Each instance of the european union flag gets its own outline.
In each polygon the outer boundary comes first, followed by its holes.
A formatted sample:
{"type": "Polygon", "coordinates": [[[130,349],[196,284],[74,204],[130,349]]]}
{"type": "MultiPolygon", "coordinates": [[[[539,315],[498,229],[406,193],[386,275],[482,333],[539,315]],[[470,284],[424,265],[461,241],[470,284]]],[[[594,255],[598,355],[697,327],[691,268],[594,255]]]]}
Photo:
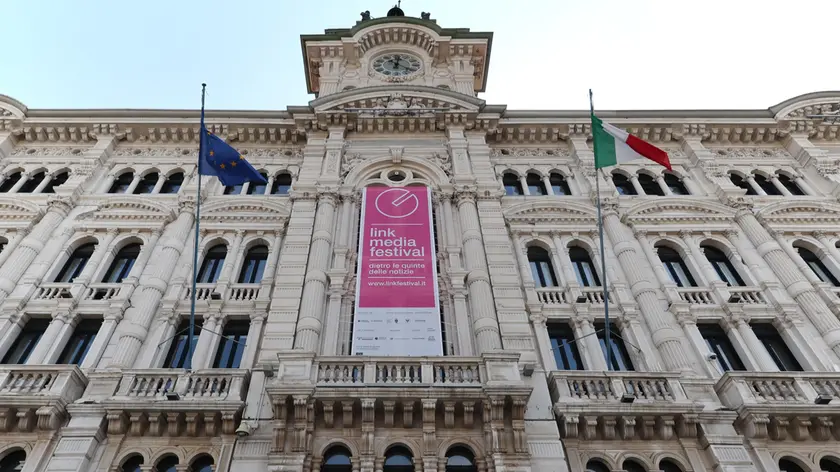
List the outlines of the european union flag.
{"type": "Polygon", "coordinates": [[[266,179],[237,151],[220,138],[210,132],[203,126],[201,127],[202,150],[199,160],[199,175],[217,176],[223,185],[228,186],[239,185],[249,182],[267,183],[266,179]]]}

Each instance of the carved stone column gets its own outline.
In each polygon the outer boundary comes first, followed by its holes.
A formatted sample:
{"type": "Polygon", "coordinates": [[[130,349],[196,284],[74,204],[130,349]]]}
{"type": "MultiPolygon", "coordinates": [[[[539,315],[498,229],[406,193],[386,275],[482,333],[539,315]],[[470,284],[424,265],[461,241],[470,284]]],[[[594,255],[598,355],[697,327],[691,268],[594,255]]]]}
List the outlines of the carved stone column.
{"type": "Polygon", "coordinates": [[[72,321],[69,313],[62,311],[52,313],[52,320],[28,358],[25,364],[32,365],[38,365],[44,363],[45,358],[53,348],[66,325],[72,321]]]}
{"type": "Polygon", "coordinates": [[[221,317],[221,313],[208,313],[204,317],[204,321],[200,330],[196,327],[198,338],[190,365],[195,369],[205,369],[211,366],[214,352],[213,345],[219,343],[221,334],[223,327],[223,321],[221,317]]]}
{"type": "MultiPolygon", "coordinates": [[[[228,250],[223,267],[218,278],[215,291],[224,295],[228,286],[230,285],[234,268],[237,267],[241,258],[242,243],[244,235],[244,230],[240,229],[236,229],[234,239],[228,250]]],[[[203,262],[199,261],[199,265],[203,262]]]]}
{"type": "Polygon", "coordinates": [[[73,281],[74,284],[85,286],[87,285],[107,253],[111,250],[111,245],[118,233],[118,228],[109,228],[106,233],[105,237],[97,244],[95,250],[87,262],[80,274],[73,281]]]}
{"type": "Polygon", "coordinates": [[[7,239],[7,243],[0,254],[0,268],[5,262],[11,253],[12,254],[23,239],[29,232],[29,228],[22,228],[15,231],[11,237],[8,233],[5,235],[7,239]]]}

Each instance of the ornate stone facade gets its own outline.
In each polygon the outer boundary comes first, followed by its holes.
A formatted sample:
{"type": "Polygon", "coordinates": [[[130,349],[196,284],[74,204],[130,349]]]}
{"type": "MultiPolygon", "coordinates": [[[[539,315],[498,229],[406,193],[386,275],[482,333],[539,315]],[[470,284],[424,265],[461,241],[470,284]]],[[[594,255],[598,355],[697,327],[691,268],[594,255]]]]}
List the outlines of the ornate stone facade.
{"type": "Polygon", "coordinates": [[[227,188],[207,177],[197,195],[197,112],[75,110],[53,115],[0,95],[0,433],[0,467],[25,457],[22,471],[212,470],[402,472],[557,472],[590,470],[840,471],[840,124],[836,119],[840,93],[818,92],[794,98],[764,111],[605,112],[625,128],[669,152],[674,171],[641,162],[595,171],[587,111],[514,111],[477,98],[485,86],[492,34],[440,28],[429,16],[371,18],[367,11],[355,27],[302,38],[308,87],[318,98],[283,112],[207,112],[208,127],[241,151],[270,182],[227,188]],[[361,188],[369,185],[432,187],[445,357],[350,357],[361,188]],[[195,355],[185,359],[195,237],[199,242],[195,355]],[[381,55],[411,55],[408,73],[384,78],[382,63],[381,55]],[[601,272],[595,181],[601,179],[606,274],[601,272]],[[610,307],[613,356],[604,358],[604,308],[610,307]],[[201,232],[195,233],[197,200],[201,199],[201,232]]]}

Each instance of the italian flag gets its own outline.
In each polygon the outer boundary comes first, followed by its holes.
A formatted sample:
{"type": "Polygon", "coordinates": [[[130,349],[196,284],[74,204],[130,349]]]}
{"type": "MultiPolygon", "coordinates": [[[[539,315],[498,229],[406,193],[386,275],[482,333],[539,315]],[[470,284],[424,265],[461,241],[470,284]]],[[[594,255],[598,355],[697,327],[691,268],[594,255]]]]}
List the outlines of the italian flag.
{"type": "Polygon", "coordinates": [[[638,159],[645,158],[653,161],[671,170],[669,158],[667,153],[651,144],[636,137],[608,123],[604,122],[593,114],[591,117],[596,169],[613,166],[638,159]]]}

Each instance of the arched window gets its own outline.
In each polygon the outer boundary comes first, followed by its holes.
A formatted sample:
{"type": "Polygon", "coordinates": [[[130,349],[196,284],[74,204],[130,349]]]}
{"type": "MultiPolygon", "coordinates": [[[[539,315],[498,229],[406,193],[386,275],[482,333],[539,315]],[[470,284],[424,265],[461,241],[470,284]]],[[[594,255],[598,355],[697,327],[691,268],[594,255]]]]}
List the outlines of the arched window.
{"type": "Polygon", "coordinates": [[[183,172],[175,172],[167,177],[165,181],[160,190],[160,194],[174,194],[178,193],[180,189],[183,184],[184,178],[183,172]]]}
{"type": "Polygon", "coordinates": [[[241,194],[244,184],[236,184],[238,185],[227,186],[225,187],[224,192],[225,195],[237,195],[241,194]]]}
{"type": "Polygon", "coordinates": [[[787,458],[783,458],[779,460],[779,466],[780,472],[807,472],[801,466],[792,460],[787,458]]]}
{"type": "Polygon", "coordinates": [[[829,457],[823,457],[819,463],[819,467],[822,471],[829,472],[840,472],[840,459],[829,457]]]}
{"type": "Polygon", "coordinates": [[[476,472],[477,468],[475,464],[474,454],[468,449],[462,446],[457,446],[449,449],[446,454],[446,458],[447,458],[445,470],[447,472],[476,472]]]}
{"type": "Polygon", "coordinates": [[[87,243],[77,248],[66,262],[56,277],[55,282],[62,283],[69,283],[79,276],[93,253],[95,248],[95,243],[87,243]]]}
{"type": "Polygon", "coordinates": [[[628,459],[623,462],[622,469],[627,472],[647,472],[644,466],[632,459],[628,459]]]}
{"type": "Polygon", "coordinates": [[[80,321],[74,329],[70,339],[68,339],[60,356],[56,363],[59,364],[68,364],[81,365],[102,325],[102,318],[98,319],[85,319],[80,321]]]}
{"type": "Polygon", "coordinates": [[[826,282],[831,284],[834,286],[840,286],[840,284],[837,279],[816,254],[806,248],[797,246],[796,248],[800,256],[817,276],[822,282],[826,282]]]}
{"type": "Polygon", "coordinates": [[[121,283],[128,275],[139,255],[141,248],[141,244],[134,243],[125,246],[118,252],[104,276],[102,282],[105,283],[121,283]]]}
{"type": "Polygon", "coordinates": [[[784,174],[779,173],[777,176],[779,181],[791,194],[801,196],[806,195],[804,191],[788,176],[784,174]]]}
{"type": "Polygon", "coordinates": [[[214,468],[214,461],[212,457],[206,454],[202,454],[193,460],[190,467],[190,472],[213,472],[214,468]]]}
{"type": "Polygon", "coordinates": [[[171,455],[167,455],[158,461],[155,468],[156,472],[177,472],[178,460],[177,456],[171,455]]]}
{"type": "Polygon", "coordinates": [[[413,453],[403,446],[394,446],[389,448],[385,455],[383,472],[414,472],[413,457],[413,453]]]}
{"type": "Polygon", "coordinates": [[[726,282],[728,286],[745,286],[744,282],[726,255],[721,250],[709,245],[700,246],[707,259],[711,264],[722,281],[726,282]]]}
{"type": "Polygon", "coordinates": [[[615,171],[612,175],[613,183],[619,195],[637,195],[636,190],[631,181],[624,175],[615,171]]]}
{"type": "Polygon", "coordinates": [[[21,178],[22,174],[18,171],[8,176],[0,185],[0,193],[6,193],[10,191],[18,182],[21,178]]]}
{"type": "Polygon", "coordinates": [[[600,286],[600,280],[592,262],[588,252],[583,248],[576,246],[569,247],[569,256],[575,271],[578,282],[581,286],[600,286]]]}
{"type": "Polygon", "coordinates": [[[139,181],[132,194],[151,194],[155,187],[159,179],[159,174],[156,172],[151,172],[142,177],[139,181]]]}
{"type": "Polygon", "coordinates": [[[215,283],[219,276],[227,254],[227,247],[223,244],[219,244],[212,247],[205,256],[199,272],[197,283],[215,283]]]}
{"type": "MultiPolygon", "coordinates": [[[[263,183],[254,181],[250,181],[247,193],[249,195],[264,195],[267,187],[267,183],[263,183]]],[[[268,178],[266,172],[260,172],[260,175],[267,181],[268,178]]]]}
{"type": "Polygon", "coordinates": [[[696,283],[679,253],[670,247],[664,246],[656,246],[658,256],[664,266],[672,281],[679,287],[695,287],[696,283]]]}
{"type": "Polygon", "coordinates": [[[518,176],[512,173],[504,173],[502,179],[503,186],[504,186],[506,195],[511,196],[516,196],[525,195],[521,185],[521,182],[518,176]]]}
{"type": "Polygon", "coordinates": [[[669,459],[662,459],[659,464],[659,470],[662,472],[683,472],[682,468],[677,464],[673,461],[669,459]]]}
{"type": "Polygon", "coordinates": [[[551,261],[549,253],[544,249],[536,246],[530,246],[527,250],[527,256],[534,281],[539,287],[558,287],[557,281],[551,261]]]}
{"type": "Polygon", "coordinates": [[[112,194],[117,194],[126,193],[132,182],[133,182],[134,176],[133,172],[124,172],[115,179],[113,183],[108,192],[112,194]]]}
{"type": "Polygon", "coordinates": [[[288,195],[291,188],[292,182],[292,178],[291,174],[287,173],[281,173],[276,176],[271,190],[271,194],[276,195],[288,195]]]}
{"type": "Polygon", "coordinates": [[[753,177],[755,181],[759,186],[767,195],[774,196],[782,195],[782,192],[774,185],[772,181],[768,180],[767,178],[760,174],[754,174],[753,177]]]}
{"type": "Polygon", "coordinates": [[[26,454],[24,450],[17,450],[6,455],[0,462],[0,472],[17,472],[22,471],[25,464],[26,454]]]}
{"type": "Polygon", "coordinates": [[[586,472],[611,472],[608,466],[601,461],[596,459],[590,459],[586,464],[586,472]]]}
{"type": "Polygon", "coordinates": [[[351,472],[352,470],[351,454],[344,446],[332,446],[324,454],[320,472],[351,472]]]}
{"type": "Polygon", "coordinates": [[[646,195],[664,196],[664,191],[656,180],[651,176],[645,173],[639,173],[638,178],[640,185],[646,195]]]}
{"type": "Polygon", "coordinates": [[[45,177],[45,172],[41,171],[31,176],[19,189],[17,193],[32,193],[41,183],[45,177]]]}
{"type": "Polygon", "coordinates": [[[551,173],[549,179],[550,184],[555,195],[572,195],[569,185],[564,176],[558,173],[551,173]]]}
{"type": "Polygon", "coordinates": [[[536,195],[538,196],[547,195],[547,191],[544,184],[542,177],[537,174],[533,173],[529,173],[526,177],[526,183],[528,187],[530,195],[536,195]]]}
{"type": "Polygon", "coordinates": [[[746,190],[746,195],[757,195],[757,194],[753,187],[743,178],[739,175],[732,172],[730,172],[729,177],[732,184],[738,187],[746,190]]]}
{"type": "Polygon", "coordinates": [[[681,178],[673,174],[666,172],[663,176],[665,183],[674,195],[689,195],[689,193],[683,182],[681,178]]]}
{"type": "Polygon", "coordinates": [[[143,457],[139,455],[132,455],[124,461],[120,469],[121,472],[142,472],[142,466],[144,463],[143,457]]]}
{"type": "Polygon", "coordinates": [[[251,248],[246,255],[241,270],[238,281],[240,283],[260,283],[262,279],[268,255],[268,248],[264,245],[260,245],[251,248]]]}
{"type": "Polygon", "coordinates": [[[55,187],[61,186],[69,179],[69,175],[67,171],[54,175],[48,184],[42,189],[41,193],[48,194],[55,193],[55,187]]]}

